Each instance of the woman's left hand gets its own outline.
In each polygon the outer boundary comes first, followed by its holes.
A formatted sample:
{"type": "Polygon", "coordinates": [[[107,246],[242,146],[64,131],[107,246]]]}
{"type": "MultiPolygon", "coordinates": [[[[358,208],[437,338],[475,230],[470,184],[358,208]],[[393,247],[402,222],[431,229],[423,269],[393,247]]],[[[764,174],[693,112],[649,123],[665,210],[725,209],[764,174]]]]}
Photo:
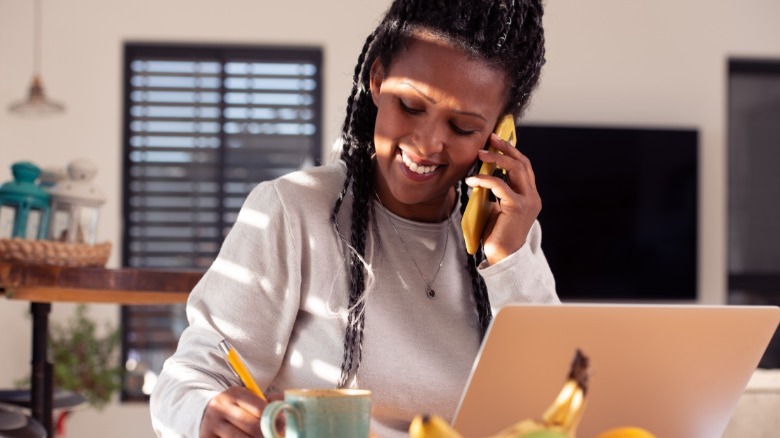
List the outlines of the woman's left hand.
{"type": "Polygon", "coordinates": [[[495,134],[490,134],[490,146],[504,154],[484,150],[479,150],[479,159],[485,162],[494,163],[507,172],[506,182],[500,178],[488,175],[477,175],[466,179],[466,183],[472,187],[482,187],[492,192],[499,202],[495,202],[482,236],[484,253],[491,266],[521,248],[525,243],[528,234],[541,209],[541,199],[536,188],[534,173],[529,159],[510,143],[503,140],[495,134]]]}

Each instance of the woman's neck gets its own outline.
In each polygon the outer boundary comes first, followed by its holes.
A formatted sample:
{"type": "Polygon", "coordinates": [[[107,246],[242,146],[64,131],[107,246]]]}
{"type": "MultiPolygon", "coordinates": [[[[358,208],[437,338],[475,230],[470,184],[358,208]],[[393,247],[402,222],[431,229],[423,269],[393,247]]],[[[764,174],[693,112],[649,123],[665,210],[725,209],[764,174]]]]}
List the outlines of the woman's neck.
{"type": "Polygon", "coordinates": [[[450,187],[446,193],[421,203],[411,204],[406,204],[399,201],[393,195],[392,191],[381,178],[377,176],[374,184],[376,197],[385,208],[396,215],[410,220],[420,222],[435,223],[442,222],[448,219],[456,203],[456,192],[454,187],[450,187]]]}

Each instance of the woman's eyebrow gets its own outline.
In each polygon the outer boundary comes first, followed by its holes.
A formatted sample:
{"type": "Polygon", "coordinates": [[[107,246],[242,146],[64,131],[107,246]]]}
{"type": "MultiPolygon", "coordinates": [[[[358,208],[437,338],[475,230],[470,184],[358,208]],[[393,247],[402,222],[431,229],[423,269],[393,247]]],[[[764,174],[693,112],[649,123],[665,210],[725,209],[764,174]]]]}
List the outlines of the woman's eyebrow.
{"type": "Polygon", "coordinates": [[[413,89],[415,91],[425,99],[431,103],[435,104],[439,102],[431,96],[427,94],[421,90],[411,83],[406,81],[402,81],[401,84],[413,89]]]}
{"type": "MultiPolygon", "coordinates": [[[[400,84],[408,87],[412,89],[416,92],[422,97],[426,100],[434,104],[439,102],[431,96],[427,94],[421,90],[411,83],[406,81],[404,81],[400,84]]],[[[469,116],[478,118],[482,120],[487,121],[485,117],[479,113],[461,110],[455,109],[453,111],[461,115],[469,116]]]]}

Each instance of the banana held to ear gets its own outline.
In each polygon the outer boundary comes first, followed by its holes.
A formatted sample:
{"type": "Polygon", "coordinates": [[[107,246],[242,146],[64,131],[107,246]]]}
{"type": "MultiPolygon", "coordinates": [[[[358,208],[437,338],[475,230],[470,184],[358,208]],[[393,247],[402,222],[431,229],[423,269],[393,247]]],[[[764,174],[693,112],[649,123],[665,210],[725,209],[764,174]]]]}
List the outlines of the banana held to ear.
{"type": "Polygon", "coordinates": [[[425,414],[415,416],[410,425],[409,432],[410,438],[461,438],[461,435],[454,429],[450,425],[446,420],[438,416],[425,414]]]}
{"type": "Polygon", "coordinates": [[[540,420],[532,419],[523,420],[503,430],[490,438],[573,438],[585,407],[585,397],[587,389],[589,359],[578,349],[575,354],[566,382],[558,395],[551,405],[544,412],[540,420]]]}

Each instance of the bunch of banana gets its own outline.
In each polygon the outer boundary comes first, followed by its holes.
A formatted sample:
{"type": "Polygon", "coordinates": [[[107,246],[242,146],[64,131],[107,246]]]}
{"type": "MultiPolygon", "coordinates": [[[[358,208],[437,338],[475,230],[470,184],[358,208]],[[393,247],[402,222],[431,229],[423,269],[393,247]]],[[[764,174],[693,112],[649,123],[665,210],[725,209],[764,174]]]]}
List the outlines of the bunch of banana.
{"type": "Polygon", "coordinates": [[[588,383],[588,372],[589,360],[581,351],[577,349],[564,385],[552,404],[545,410],[540,419],[526,419],[512,425],[490,438],[520,438],[567,437],[574,438],[585,406],[585,399],[588,383]]]}
{"type": "MultiPolygon", "coordinates": [[[[589,359],[578,349],[572,362],[565,384],[554,401],[545,411],[540,419],[526,419],[508,427],[490,438],[574,438],[576,429],[582,415],[585,405],[585,395],[587,391],[588,371],[589,359]]],[[[455,430],[443,419],[434,415],[418,415],[413,420],[409,428],[410,438],[461,438],[460,434],[455,430]]]]}

